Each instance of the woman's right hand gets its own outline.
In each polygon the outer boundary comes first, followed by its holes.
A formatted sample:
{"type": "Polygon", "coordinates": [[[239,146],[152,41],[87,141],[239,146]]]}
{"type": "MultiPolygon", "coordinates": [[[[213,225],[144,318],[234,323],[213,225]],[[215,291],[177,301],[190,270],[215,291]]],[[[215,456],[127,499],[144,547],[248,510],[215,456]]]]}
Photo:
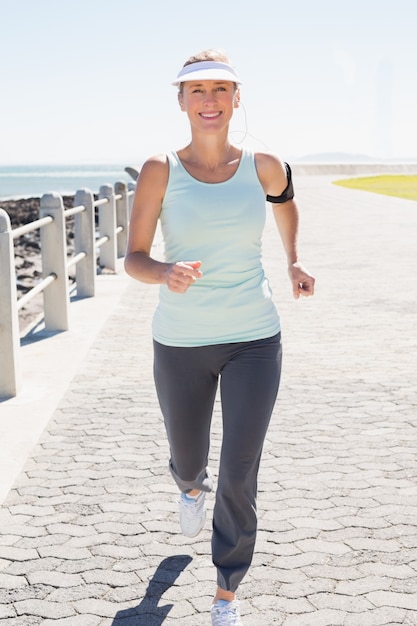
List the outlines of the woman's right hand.
{"type": "Polygon", "coordinates": [[[180,262],[169,264],[165,274],[165,282],[169,290],[178,293],[185,293],[192,284],[203,275],[199,268],[201,267],[202,263],[201,261],[191,261],[189,262],[180,262]]]}

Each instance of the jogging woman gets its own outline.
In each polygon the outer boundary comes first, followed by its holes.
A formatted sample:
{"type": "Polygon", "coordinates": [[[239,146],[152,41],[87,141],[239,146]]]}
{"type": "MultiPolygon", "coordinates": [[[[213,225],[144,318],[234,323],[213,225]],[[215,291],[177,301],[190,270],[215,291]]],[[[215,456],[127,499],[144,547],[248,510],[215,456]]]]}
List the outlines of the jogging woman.
{"type": "Polygon", "coordinates": [[[218,383],[221,395],[223,434],[213,517],[212,558],[217,571],[217,588],[211,610],[212,626],[241,626],[236,592],[251,564],[255,544],[257,524],[256,503],[258,470],[263,446],[278,391],[281,367],[281,336],[280,321],[261,260],[261,240],[268,200],[272,205],[279,233],[288,261],[288,270],[294,297],[314,295],[314,279],[300,263],[297,248],[298,215],[289,166],[272,154],[251,151],[232,144],[229,137],[229,123],[240,101],[240,79],[227,57],[214,49],[189,58],[173,83],[178,87],[178,104],[189,120],[192,140],[182,149],[149,158],[140,171],[131,218],[126,270],[135,279],[148,283],[161,284],[159,302],[153,318],[154,379],[170,448],[170,471],[180,491],[179,517],[183,534],[195,537],[204,526],[206,513],[205,498],[214,488],[208,463],[212,414],[218,383]],[[151,248],[159,219],[165,246],[165,260],[151,258],[151,248]]]}

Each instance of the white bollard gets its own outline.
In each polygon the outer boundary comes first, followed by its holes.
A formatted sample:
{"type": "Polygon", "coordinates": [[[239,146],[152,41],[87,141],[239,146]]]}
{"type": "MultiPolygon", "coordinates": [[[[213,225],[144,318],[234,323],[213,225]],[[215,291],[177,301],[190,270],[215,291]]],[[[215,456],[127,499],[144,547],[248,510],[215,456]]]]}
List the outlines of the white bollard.
{"type": "Polygon", "coordinates": [[[102,185],[99,191],[99,199],[107,199],[106,203],[99,206],[99,230],[100,238],[104,237],[108,237],[107,241],[101,245],[99,257],[101,266],[116,272],[117,256],[116,221],[115,195],[112,185],[102,185]]]}
{"type": "Polygon", "coordinates": [[[122,229],[117,236],[117,254],[119,258],[125,256],[127,248],[127,239],[129,219],[129,201],[127,184],[124,182],[117,182],[115,185],[115,192],[116,196],[121,194],[122,198],[116,201],[116,215],[117,227],[121,227],[122,229]]]}
{"type": "MultiPolygon", "coordinates": [[[[131,215],[134,199],[134,193],[129,196],[129,220],[131,215]]],[[[128,184],[128,189],[129,193],[131,191],[135,192],[136,188],[136,183],[131,181],[128,184]]]]}
{"type": "Polygon", "coordinates": [[[85,209],[84,211],[75,215],[74,222],[74,232],[75,256],[83,251],[86,255],[76,266],[76,285],[78,297],[91,297],[95,295],[96,272],[95,222],[94,195],[89,189],[81,189],[76,192],[74,199],[74,206],[84,205],[85,209]]]}
{"type": "Polygon", "coordinates": [[[14,246],[10,218],[6,211],[0,208],[0,267],[1,271],[0,282],[0,397],[13,397],[18,393],[21,383],[20,363],[19,354],[20,350],[19,329],[19,322],[17,304],[16,277],[14,259],[14,246]]]}
{"type": "Polygon", "coordinates": [[[49,331],[68,330],[69,326],[69,296],[67,258],[66,233],[63,199],[58,193],[51,193],[42,195],[40,209],[40,217],[52,216],[53,222],[41,228],[41,249],[43,277],[46,278],[53,273],[57,278],[43,291],[45,328],[49,331]]]}

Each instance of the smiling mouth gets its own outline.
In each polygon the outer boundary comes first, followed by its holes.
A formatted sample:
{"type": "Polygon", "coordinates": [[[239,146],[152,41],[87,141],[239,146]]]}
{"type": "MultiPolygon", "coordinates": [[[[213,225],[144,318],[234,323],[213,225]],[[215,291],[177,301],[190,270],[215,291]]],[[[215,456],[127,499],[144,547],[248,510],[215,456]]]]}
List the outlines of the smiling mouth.
{"type": "Polygon", "coordinates": [[[199,114],[202,118],[207,119],[214,119],[221,116],[221,112],[216,112],[214,113],[201,113],[199,114]]]}

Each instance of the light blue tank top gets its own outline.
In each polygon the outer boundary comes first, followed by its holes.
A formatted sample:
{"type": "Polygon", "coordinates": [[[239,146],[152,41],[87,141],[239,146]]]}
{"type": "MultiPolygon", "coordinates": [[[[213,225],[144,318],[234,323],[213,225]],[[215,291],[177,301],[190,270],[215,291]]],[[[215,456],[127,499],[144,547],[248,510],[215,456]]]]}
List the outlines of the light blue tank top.
{"type": "Polygon", "coordinates": [[[265,194],[258,178],[253,153],[244,149],[238,168],[232,179],[219,183],[206,183],[198,181],[187,172],[175,152],[168,154],[169,166],[169,178],[160,216],[161,226],[165,247],[166,262],[201,261],[202,278],[196,280],[184,295],[171,292],[166,285],[161,285],[159,303],[153,318],[153,337],[160,343],[171,346],[188,347],[249,341],[271,337],[280,331],[279,316],[273,303],[271,291],[262,265],[261,240],[266,214],[265,194]]]}

